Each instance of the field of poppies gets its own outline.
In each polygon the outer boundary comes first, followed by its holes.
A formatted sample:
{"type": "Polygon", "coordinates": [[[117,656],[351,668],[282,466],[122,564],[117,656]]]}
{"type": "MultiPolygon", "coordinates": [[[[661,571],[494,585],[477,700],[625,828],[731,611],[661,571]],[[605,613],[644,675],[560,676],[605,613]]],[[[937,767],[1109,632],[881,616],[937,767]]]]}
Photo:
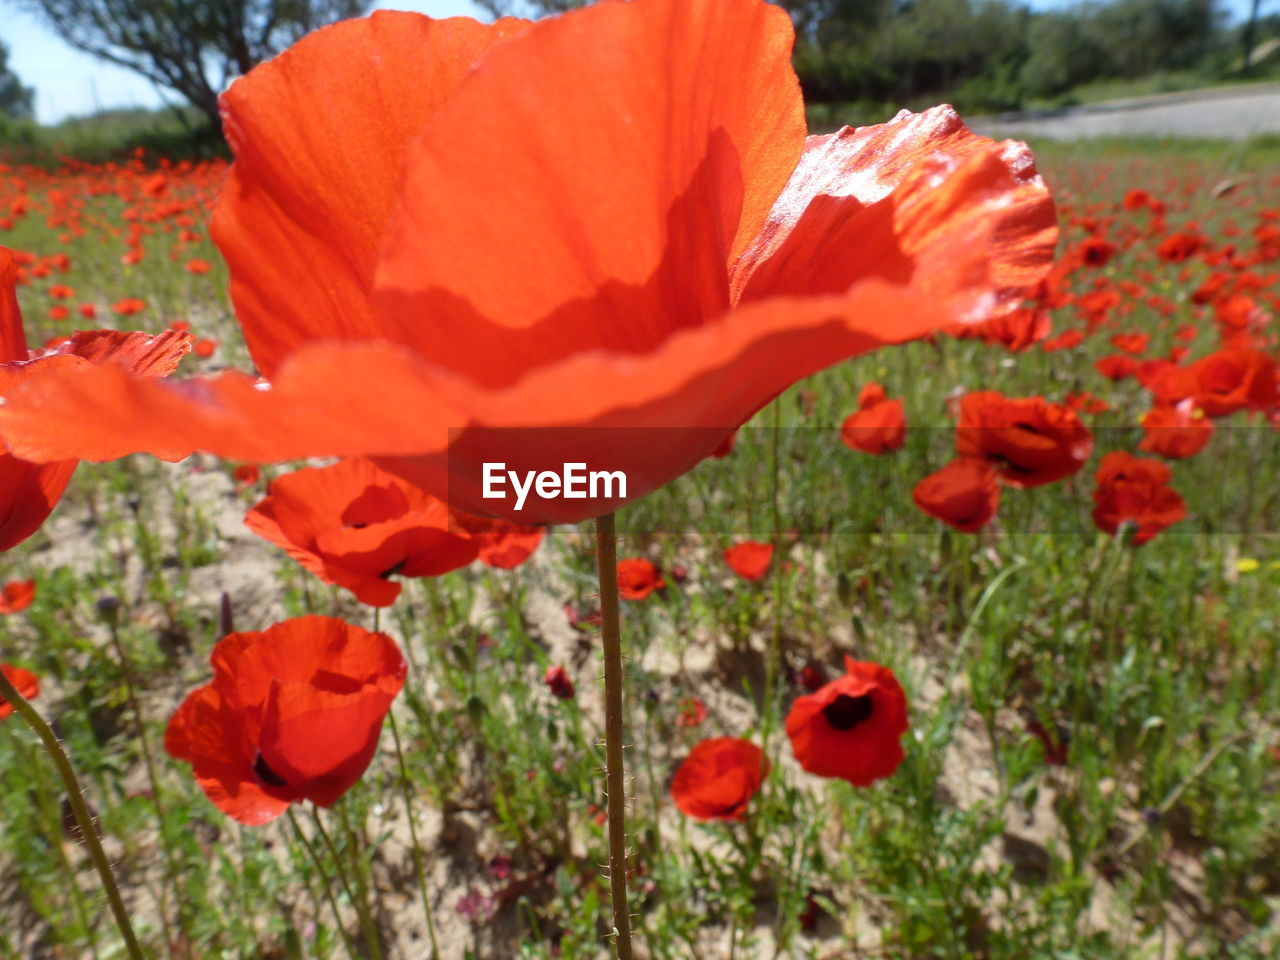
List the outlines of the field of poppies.
{"type": "MultiPolygon", "coordinates": [[[[1017,152],[977,142],[944,110],[893,122],[884,132],[811,142],[805,158],[876,143],[875,181],[897,183],[900,220],[885,228],[868,200],[851,235],[824,220],[828,243],[888,231],[897,244],[860,269],[927,292],[935,313],[878,286],[856,303],[899,332],[839,341],[844,360],[792,385],[835,333],[771,325],[765,307],[806,295],[835,310],[822,273],[845,265],[804,246],[734,246],[753,272],[731,276],[733,316],[774,336],[705,396],[756,411],[738,430],[610,422],[609,407],[655,379],[650,366],[550,368],[583,410],[602,396],[599,418],[571,434],[475,430],[436,461],[375,437],[394,428],[421,444],[433,403],[480,411],[470,423],[500,423],[516,367],[569,351],[549,323],[497,327],[438,283],[472,284],[464,227],[429,259],[415,234],[384,246],[377,275],[394,279],[386,304],[473,349],[481,370],[430,352],[446,390],[428,394],[389,346],[326,355],[326,343],[377,339],[342,270],[374,276],[355,243],[376,229],[321,191],[279,203],[290,170],[257,149],[263,99],[252,74],[226,97],[236,164],[173,162],[141,152],[112,164],[0,165],[0,431],[11,451],[0,456],[0,662],[22,717],[0,698],[0,957],[591,958],[614,955],[662,958],[1271,958],[1280,953],[1280,437],[1276,323],[1280,310],[1280,151],[1273,144],[1143,143],[1032,145],[1062,231],[1049,268],[1045,194],[1017,152]],[[528,515],[479,511],[467,466],[484,455],[598,444],[606,427],[632,478],[668,471],[609,517],[537,494],[528,515]],[[610,906],[625,885],[631,948],[610,906]],[[889,145],[916,139],[914,160],[885,161],[889,145]],[[986,246],[1018,253],[973,273],[986,246]],[[325,240],[317,210],[350,228],[325,240]],[[620,620],[622,672],[605,652],[620,620]],[[314,436],[344,457],[311,457],[314,436]]],[[[400,195],[426,226],[453,229],[462,195],[430,186],[484,167],[419,140],[427,177],[400,195]]],[[[470,289],[474,305],[547,310],[568,268],[553,257],[470,289]]],[[[606,283],[593,310],[662,306],[672,276],[697,273],[696,253],[671,241],[679,272],[641,290],[606,283]]],[[[542,83],[512,41],[483,80],[542,83]]],[[[551,315],[591,335],[576,291],[551,315]]],[[[455,119],[478,146],[487,122],[467,100],[455,119]]],[[[499,245],[535,212],[528,208],[479,236],[499,245]]],[[[532,31],[556,81],[554,30],[532,31]]],[[[852,195],[832,189],[812,204],[824,217],[852,195]]],[[[408,320],[378,336],[406,345],[408,320]]],[[[627,350],[606,330],[592,350],[627,350]]]]}

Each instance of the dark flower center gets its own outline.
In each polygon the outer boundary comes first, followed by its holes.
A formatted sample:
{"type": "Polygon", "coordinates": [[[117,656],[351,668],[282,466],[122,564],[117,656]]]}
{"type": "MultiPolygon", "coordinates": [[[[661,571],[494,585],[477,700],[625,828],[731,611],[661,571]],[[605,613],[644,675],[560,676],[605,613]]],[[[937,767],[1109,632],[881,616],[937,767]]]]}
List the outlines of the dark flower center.
{"type": "Polygon", "coordinates": [[[287,786],[287,781],[274,771],[267,763],[262,754],[258,752],[253,767],[254,773],[262,782],[272,787],[281,788],[287,786]]]}
{"type": "Polygon", "coordinates": [[[856,696],[842,695],[822,709],[828,723],[836,730],[846,731],[867,720],[872,715],[873,703],[871,694],[856,696]]]}

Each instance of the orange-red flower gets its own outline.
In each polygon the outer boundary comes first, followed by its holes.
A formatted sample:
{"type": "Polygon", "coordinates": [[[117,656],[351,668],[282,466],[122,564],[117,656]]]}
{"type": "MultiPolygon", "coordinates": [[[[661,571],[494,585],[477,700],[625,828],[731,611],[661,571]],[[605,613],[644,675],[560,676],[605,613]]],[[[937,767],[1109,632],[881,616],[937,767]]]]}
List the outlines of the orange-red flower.
{"type": "Polygon", "coordinates": [[[1103,456],[1096,474],[1093,519],[1100,530],[1113,535],[1126,523],[1136,527],[1134,544],[1144,544],[1166,527],[1185,519],[1187,512],[1183,498],[1168,485],[1172,475],[1169,467],[1159,461],[1135,457],[1125,452],[1116,451],[1103,456]]]}
{"type": "Polygon", "coordinates": [[[574,684],[562,665],[552,665],[547,668],[544,677],[544,682],[552,694],[559,699],[573,699],[575,695],[574,684]]]}
{"type": "Polygon", "coordinates": [[[845,419],[841,427],[841,440],[849,449],[877,455],[900,449],[905,441],[906,426],[902,399],[886,399],[884,388],[880,384],[872,382],[863,387],[859,399],[859,409],[845,419]]]}
{"type": "MultiPolygon", "coordinates": [[[[363,459],[348,459],[324,468],[304,468],[273,480],[266,497],[246,513],[245,524],[256,533],[284,548],[292,557],[323,580],[350,589],[361,602],[374,606],[389,606],[399,594],[402,585],[390,578],[435,576],[467,565],[479,556],[481,543],[445,504],[363,459]]],[[[488,549],[501,551],[503,531],[493,528],[513,525],[494,521],[476,521],[490,527],[488,549]]]]}
{"type": "Polygon", "coordinates": [[[686,815],[699,820],[743,821],[750,800],[757,794],[771,767],[762,750],[750,741],[727,736],[698,742],[677,770],[671,784],[672,797],[678,809],[686,815]]]}
{"type": "Polygon", "coordinates": [[[969,533],[977,532],[995,516],[999,505],[1000,491],[997,472],[986,460],[958,457],[939,470],[918,482],[913,491],[913,499],[920,510],[958,530],[969,533]]]}
{"type": "Polygon", "coordinates": [[[1066,405],[1051,403],[1040,397],[1008,398],[995,391],[978,391],[967,394],[961,399],[956,448],[961,457],[983,459],[995,466],[1001,478],[1011,486],[1029,488],[1057,481],[1078,471],[1093,452],[1093,438],[1075,411],[1066,405]]]}
{"type": "Polygon", "coordinates": [[[819,776],[845,779],[857,786],[867,786],[876,780],[891,776],[905,756],[899,739],[908,729],[907,701],[904,691],[891,670],[875,663],[859,662],[845,657],[846,674],[812,694],[799,697],[792,706],[785,725],[797,760],[804,770],[819,776]]]}
{"type": "MultiPolygon", "coordinates": [[[[13,685],[24,699],[31,700],[39,695],[40,689],[38,677],[34,674],[22,668],[6,663],[0,665],[0,669],[13,685]]],[[[14,712],[14,708],[4,697],[0,696],[0,720],[4,720],[14,712]]]]}
{"type": "Polygon", "coordinates": [[[1196,409],[1193,400],[1187,399],[1174,406],[1158,406],[1147,412],[1140,421],[1145,435],[1139,449],[1170,459],[1182,459],[1190,457],[1201,451],[1214,433],[1214,422],[1196,409]]]}
{"type": "Polygon", "coordinates": [[[750,416],[794,381],[845,358],[1013,309],[1048,268],[1057,232],[1051,200],[1025,146],[977,138],[945,107],[809,139],[792,59],[793,27],[786,11],[763,0],[637,0],[595,4],[533,24],[503,19],[491,25],[384,11],[321,29],[236,82],[223,98],[227,135],[237,156],[214,218],[213,233],[230,270],[232,298],[253,359],[272,389],[238,373],[176,386],[141,385],[116,371],[66,374],[54,384],[20,390],[0,411],[0,427],[23,456],[109,458],[140,449],[170,456],[196,447],[255,463],[313,455],[366,456],[462,509],[532,522],[573,521],[615,510],[624,498],[530,499],[524,510],[483,496],[482,463],[501,461],[522,474],[575,462],[627,473],[627,501],[642,497],[698,463],[750,416]],[[626,428],[665,428],[647,441],[626,428]]]}
{"type": "Polygon", "coordinates": [[[1197,404],[1210,417],[1225,416],[1242,409],[1264,410],[1277,404],[1276,364],[1272,358],[1258,350],[1246,349],[1221,349],[1192,364],[1189,370],[1196,380],[1197,388],[1196,396],[1197,404]]]}
{"type": "Polygon", "coordinates": [[[33,601],[37,590],[34,579],[9,581],[0,590],[0,614],[10,614],[19,612],[26,609],[33,601]]]}
{"type": "MultiPolygon", "coordinates": [[[[190,346],[190,338],[174,334],[151,335],[103,330],[77,333],[42,351],[29,351],[16,298],[17,265],[13,252],[0,246],[0,396],[68,370],[95,365],[109,365],[123,376],[161,377],[171,373],[190,346]]],[[[9,452],[0,452],[0,552],[12,548],[35,532],[57,504],[77,465],[75,458],[39,464],[23,460],[9,452]]],[[[6,437],[0,432],[0,451],[4,451],[6,437]]]]}
{"type": "Polygon", "coordinates": [[[214,680],[189,694],[169,722],[164,744],[171,757],[191,763],[198,783],[218,809],[247,825],[260,825],[277,817],[293,802],[308,800],[328,808],[358,781],[374,755],[384,718],[405,680],[406,664],[394,642],[385,634],[373,633],[333,618],[310,616],[278,623],[262,632],[231,633],[218,642],[211,655],[214,680]]]}
{"type": "Polygon", "coordinates": [[[774,550],[773,545],[754,541],[744,541],[726,549],[723,555],[726,563],[734,573],[746,580],[753,581],[762,579],[768,571],[774,550]]]}
{"type": "Polygon", "coordinates": [[[663,589],[666,585],[657,567],[649,559],[639,558],[631,558],[618,561],[616,570],[619,593],[623,599],[636,601],[646,599],[653,591],[663,589]]]}

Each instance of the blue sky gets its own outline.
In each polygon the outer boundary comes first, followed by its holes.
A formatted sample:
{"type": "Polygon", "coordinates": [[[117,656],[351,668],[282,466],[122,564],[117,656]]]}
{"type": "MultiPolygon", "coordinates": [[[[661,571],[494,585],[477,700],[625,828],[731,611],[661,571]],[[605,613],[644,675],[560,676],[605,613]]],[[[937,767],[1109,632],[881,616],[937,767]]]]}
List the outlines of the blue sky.
{"type": "MultiPolygon", "coordinates": [[[[50,31],[30,15],[16,8],[11,0],[0,0],[0,39],[10,47],[10,66],[25,84],[36,89],[36,117],[43,122],[53,122],[67,116],[93,112],[96,107],[158,106],[162,103],[159,94],[147,81],[133,73],[96,60],[65,45],[50,31]]],[[[458,15],[481,16],[481,11],[469,0],[381,0],[377,8],[412,10],[438,17],[458,15]]],[[[1247,9],[1249,0],[1224,0],[1235,16],[1240,17],[1247,9]]],[[[1067,5],[1072,0],[1032,0],[1032,5],[1041,8],[1067,5]]],[[[1280,0],[1263,0],[1264,11],[1275,10],[1280,0]]]]}

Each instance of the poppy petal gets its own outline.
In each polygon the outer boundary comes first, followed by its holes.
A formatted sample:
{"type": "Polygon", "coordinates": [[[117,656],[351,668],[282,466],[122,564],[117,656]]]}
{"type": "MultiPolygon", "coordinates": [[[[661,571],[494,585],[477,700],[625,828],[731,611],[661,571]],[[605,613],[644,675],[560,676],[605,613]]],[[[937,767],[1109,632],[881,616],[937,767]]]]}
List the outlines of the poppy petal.
{"type": "Polygon", "coordinates": [[[436,20],[417,14],[381,10],[367,18],[346,20],[315,32],[233,84],[220,100],[228,139],[237,155],[214,217],[212,233],[231,270],[231,295],[253,359],[264,375],[274,376],[282,357],[313,338],[366,339],[381,336],[369,313],[368,299],[383,231],[394,207],[408,143],[448,98],[484,50],[526,28],[526,22],[507,18],[489,26],[467,18],[436,20]]]}
{"type": "Polygon", "coordinates": [[[448,426],[461,426],[466,420],[439,397],[438,375],[405,349],[387,344],[345,344],[329,342],[301,348],[284,364],[271,386],[234,371],[212,378],[166,381],[133,377],[114,365],[82,364],[15,386],[0,407],[0,432],[15,453],[38,461],[70,457],[103,462],[138,451],[175,461],[200,448],[232,459],[269,462],[314,456],[418,453],[443,449],[448,443],[448,426]]]}
{"type": "Polygon", "coordinates": [[[755,234],[802,153],[805,129],[801,97],[790,59],[793,31],[787,12],[761,0],[649,0],[643,3],[603,3],[537,23],[528,32],[492,51],[411,146],[400,206],[387,235],[377,273],[375,306],[382,328],[435,362],[493,388],[513,384],[526,369],[593,348],[641,355],[679,328],[695,327],[728,308],[727,265],[755,234]]]}
{"type": "Polygon", "coordinates": [[[28,356],[27,342],[16,297],[17,263],[12,253],[8,248],[0,247],[0,363],[19,361],[25,361],[28,356]]]}
{"type": "Polygon", "coordinates": [[[226,814],[243,823],[253,826],[264,824],[282,815],[290,801],[269,793],[259,781],[242,745],[242,721],[237,711],[228,709],[214,684],[208,684],[190,693],[170,720],[165,737],[165,748],[171,757],[191,763],[197,781],[212,803],[226,814]]]}
{"type": "Polygon", "coordinates": [[[77,460],[56,461],[48,464],[34,464],[3,453],[0,457],[0,551],[8,550],[30,537],[43,523],[60,499],[78,464],[77,460]]]}
{"type": "Polygon", "coordinates": [[[843,291],[861,279],[876,276],[928,291],[952,318],[977,320],[1016,306],[1048,266],[1058,235],[1053,203],[1024,143],[998,143],[970,132],[950,106],[939,106],[915,115],[905,110],[888,123],[809,138],[801,161],[758,238],[734,267],[733,286],[743,300],[782,294],[828,294],[843,291]]]}

